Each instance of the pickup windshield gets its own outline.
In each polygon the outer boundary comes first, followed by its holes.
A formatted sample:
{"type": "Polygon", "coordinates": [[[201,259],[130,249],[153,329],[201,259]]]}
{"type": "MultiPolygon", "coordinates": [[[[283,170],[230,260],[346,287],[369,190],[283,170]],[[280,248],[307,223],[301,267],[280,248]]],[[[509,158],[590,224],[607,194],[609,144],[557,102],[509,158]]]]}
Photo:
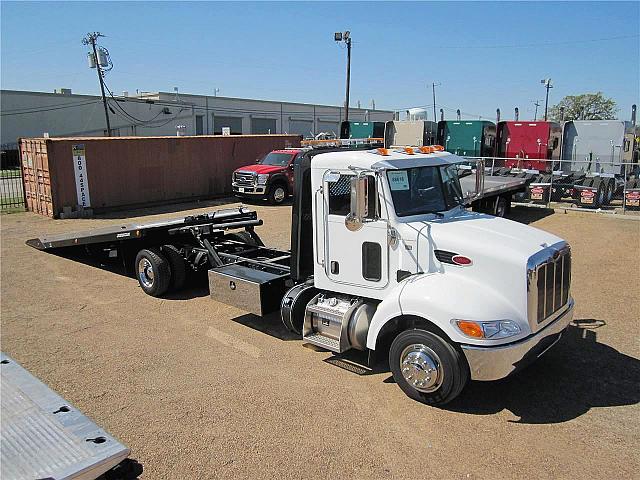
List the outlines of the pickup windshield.
{"type": "Polygon", "coordinates": [[[287,153],[277,153],[271,152],[264,157],[259,163],[263,165],[282,166],[287,166],[292,158],[292,155],[287,153]]]}
{"type": "Polygon", "coordinates": [[[463,197],[456,165],[448,165],[446,166],[429,166],[387,171],[387,177],[396,214],[400,217],[405,216],[442,212],[463,204],[463,197]]]}

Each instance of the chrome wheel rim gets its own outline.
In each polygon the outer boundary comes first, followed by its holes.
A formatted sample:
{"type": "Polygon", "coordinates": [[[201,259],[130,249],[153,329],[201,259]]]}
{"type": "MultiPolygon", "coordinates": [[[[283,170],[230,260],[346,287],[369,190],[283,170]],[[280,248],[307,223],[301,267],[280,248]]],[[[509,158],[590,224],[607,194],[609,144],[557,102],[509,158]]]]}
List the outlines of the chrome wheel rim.
{"type": "Polygon", "coordinates": [[[285,196],[285,192],[283,188],[282,187],[278,187],[274,192],[274,199],[278,202],[280,202],[284,200],[285,196]]]}
{"type": "Polygon", "coordinates": [[[598,201],[601,206],[604,202],[604,198],[605,194],[604,189],[600,189],[599,192],[598,197],[598,201]]]}
{"type": "Polygon", "coordinates": [[[404,378],[411,387],[421,392],[428,393],[433,392],[439,388],[442,384],[444,379],[444,375],[440,359],[436,353],[428,347],[422,344],[413,344],[406,347],[402,352],[400,359],[400,369],[404,378]]]}
{"type": "Polygon", "coordinates": [[[496,213],[498,217],[504,217],[504,215],[506,211],[506,201],[502,200],[503,201],[499,201],[498,204],[496,213]]]}
{"type": "Polygon", "coordinates": [[[138,276],[140,281],[144,286],[148,288],[152,287],[154,280],[154,274],[153,267],[150,261],[146,258],[142,258],[138,264],[138,276]]]}

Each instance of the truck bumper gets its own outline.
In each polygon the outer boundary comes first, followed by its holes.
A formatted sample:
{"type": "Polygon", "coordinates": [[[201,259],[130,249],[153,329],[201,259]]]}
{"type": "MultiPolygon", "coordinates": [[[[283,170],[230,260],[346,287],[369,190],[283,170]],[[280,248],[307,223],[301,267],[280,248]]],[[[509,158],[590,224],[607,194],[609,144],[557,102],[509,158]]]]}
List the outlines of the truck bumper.
{"type": "Polygon", "coordinates": [[[501,379],[530,364],[552,347],[560,338],[563,331],[573,319],[574,303],[572,298],[568,305],[555,320],[540,331],[533,335],[517,342],[499,346],[484,347],[468,345],[461,345],[469,366],[472,380],[488,381],[501,379]]]}
{"type": "Polygon", "coordinates": [[[265,185],[259,186],[239,186],[234,184],[232,186],[234,194],[238,196],[265,196],[267,192],[267,189],[265,185]]]}

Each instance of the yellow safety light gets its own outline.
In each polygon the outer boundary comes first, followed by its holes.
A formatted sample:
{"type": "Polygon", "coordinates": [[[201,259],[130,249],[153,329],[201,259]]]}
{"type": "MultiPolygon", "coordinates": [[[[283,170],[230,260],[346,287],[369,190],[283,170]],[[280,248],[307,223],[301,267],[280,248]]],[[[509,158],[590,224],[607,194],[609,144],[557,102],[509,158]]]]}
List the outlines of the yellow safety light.
{"type": "Polygon", "coordinates": [[[389,155],[389,150],[385,148],[377,148],[377,150],[380,155],[387,156],[389,155]]]}
{"type": "Polygon", "coordinates": [[[431,147],[435,150],[433,151],[444,151],[444,147],[440,145],[435,145],[431,147]]]}
{"type": "Polygon", "coordinates": [[[433,153],[434,151],[433,147],[427,146],[421,146],[423,147],[419,147],[420,152],[426,154],[433,153]]]}
{"type": "Polygon", "coordinates": [[[410,155],[416,154],[415,153],[413,149],[414,148],[409,147],[404,147],[404,152],[410,155]]]}

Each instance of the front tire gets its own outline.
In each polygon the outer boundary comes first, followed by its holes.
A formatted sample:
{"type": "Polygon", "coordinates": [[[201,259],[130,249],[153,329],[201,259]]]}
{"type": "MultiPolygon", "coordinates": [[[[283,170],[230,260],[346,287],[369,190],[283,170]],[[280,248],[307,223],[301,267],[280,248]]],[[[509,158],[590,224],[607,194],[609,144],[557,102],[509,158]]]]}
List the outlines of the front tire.
{"type": "Polygon", "coordinates": [[[287,187],[283,184],[277,183],[272,185],[269,191],[268,196],[268,200],[271,205],[279,205],[283,203],[287,197],[287,187]]]}
{"type": "Polygon", "coordinates": [[[165,256],[156,248],[142,249],[137,255],[135,261],[136,275],[140,285],[144,292],[151,296],[158,297],[162,295],[168,290],[171,280],[171,271],[169,262],[165,256]]]}
{"type": "Polygon", "coordinates": [[[431,405],[443,405],[449,402],[459,395],[469,380],[469,369],[463,355],[444,339],[429,331],[418,329],[402,331],[392,342],[389,352],[389,364],[395,381],[407,396],[420,402],[431,405]]]}

